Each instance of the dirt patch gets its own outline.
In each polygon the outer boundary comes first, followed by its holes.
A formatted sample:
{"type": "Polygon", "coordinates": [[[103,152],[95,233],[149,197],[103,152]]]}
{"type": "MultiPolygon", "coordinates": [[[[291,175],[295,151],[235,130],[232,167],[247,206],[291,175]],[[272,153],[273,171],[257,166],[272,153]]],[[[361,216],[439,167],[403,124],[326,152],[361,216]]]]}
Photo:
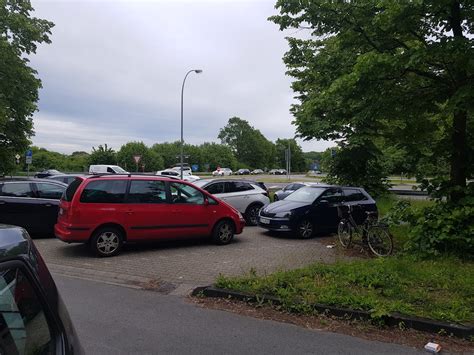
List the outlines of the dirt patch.
{"type": "Polygon", "coordinates": [[[173,284],[168,282],[160,281],[162,280],[152,279],[154,280],[150,280],[147,282],[139,283],[135,283],[135,286],[136,285],[144,289],[144,290],[158,292],[164,294],[168,294],[176,289],[176,285],[173,284]]]}
{"type": "Polygon", "coordinates": [[[245,316],[249,316],[261,319],[270,320],[292,324],[310,329],[327,331],[339,333],[375,341],[400,344],[412,347],[422,350],[425,344],[430,341],[440,344],[444,352],[459,353],[474,353],[474,342],[438,334],[433,334],[409,329],[382,327],[378,327],[370,323],[361,321],[339,319],[323,315],[298,315],[281,311],[274,307],[266,305],[253,305],[245,302],[228,299],[196,297],[189,297],[189,301],[203,307],[232,312],[245,316]]]}

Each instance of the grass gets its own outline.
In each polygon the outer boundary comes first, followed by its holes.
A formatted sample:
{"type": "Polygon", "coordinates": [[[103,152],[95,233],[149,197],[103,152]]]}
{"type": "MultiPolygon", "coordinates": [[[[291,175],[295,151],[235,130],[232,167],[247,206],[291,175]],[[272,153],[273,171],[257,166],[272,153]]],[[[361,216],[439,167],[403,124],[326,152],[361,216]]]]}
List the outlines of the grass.
{"type": "Polygon", "coordinates": [[[406,256],[381,259],[373,259],[348,262],[338,262],[334,264],[313,264],[304,268],[290,271],[280,271],[269,275],[259,276],[253,271],[243,277],[231,277],[219,276],[216,283],[217,287],[239,291],[258,296],[271,295],[279,297],[283,302],[282,307],[287,311],[308,314],[313,313],[311,304],[318,303],[368,311],[376,318],[394,312],[444,321],[469,324],[474,322],[474,263],[462,262],[456,259],[429,260],[421,261],[406,256]]]}

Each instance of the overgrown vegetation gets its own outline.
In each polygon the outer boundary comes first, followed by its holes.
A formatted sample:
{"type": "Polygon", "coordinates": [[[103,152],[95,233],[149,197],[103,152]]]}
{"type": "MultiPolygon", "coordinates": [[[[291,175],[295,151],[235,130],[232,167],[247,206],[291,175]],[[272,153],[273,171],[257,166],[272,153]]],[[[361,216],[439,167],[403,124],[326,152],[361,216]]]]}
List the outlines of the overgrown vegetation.
{"type": "Polygon", "coordinates": [[[216,287],[240,291],[261,297],[271,295],[279,297],[282,301],[284,310],[299,313],[314,313],[312,305],[318,303],[343,307],[359,310],[369,311],[375,319],[393,312],[445,321],[461,323],[474,323],[474,317],[474,263],[462,262],[454,258],[447,258],[440,260],[418,260],[407,256],[394,258],[362,260],[350,262],[339,262],[335,264],[314,264],[298,270],[276,272],[270,275],[260,276],[253,271],[243,277],[232,277],[218,276],[216,287]]]}

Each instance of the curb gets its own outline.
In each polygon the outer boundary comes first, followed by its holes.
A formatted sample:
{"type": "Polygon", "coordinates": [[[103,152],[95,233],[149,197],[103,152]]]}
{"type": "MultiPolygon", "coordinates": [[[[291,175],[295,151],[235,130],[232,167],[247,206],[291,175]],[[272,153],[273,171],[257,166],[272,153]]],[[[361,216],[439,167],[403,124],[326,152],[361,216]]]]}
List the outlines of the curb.
{"type": "MultiPolygon", "coordinates": [[[[391,315],[381,317],[385,325],[392,326],[399,326],[402,324],[406,328],[433,333],[443,333],[461,338],[469,339],[474,336],[474,326],[467,326],[454,323],[448,323],[424,318],[408,316],[396,313],[392,313],[391,315]]],[[[191,294],[193,296],[203,295],[207,297],[220,298],[230,298],[246,302],[257,302],[268,301],[275,305],[281,305],[282,301],[277,297],[269,295],[265,295],[261,297],[254,296],[249,294],[217,288],[213,286],[196,287],[191,294]]],[[[368,320],[372,319],[370,312],[339,307],[321,304],[313,304],[312,306],[317,312],[325,314],[347,319],[368,320]]]]}

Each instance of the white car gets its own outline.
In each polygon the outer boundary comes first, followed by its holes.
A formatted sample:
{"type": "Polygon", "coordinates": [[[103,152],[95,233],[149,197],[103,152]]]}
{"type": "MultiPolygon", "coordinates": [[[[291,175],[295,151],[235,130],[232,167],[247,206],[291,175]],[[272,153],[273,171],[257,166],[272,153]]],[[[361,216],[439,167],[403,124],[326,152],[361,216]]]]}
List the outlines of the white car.
{"type": "Polygon", "coordinates": [[[229,179],[205,179],[194,182],[195,185],[207,191],[216,197],[224,201],[242,213],[246,221],[247,225],[256,225],[257,223],[260,209],[270,203],[267,191],[261,188],[257,182],[247,180],[229,179]]]}
{"type": "MultiPolygon", "coordinates": [[[[170,177],[180,179],[180,175],[181,173],[178,167],[178,170],[172,168],[170,169],[166,169],[161,171],[157,171],[155,175],[170,177]]],[[[199,178],[201,177],[193,175],[189,172],[184,169],[183,172],[183,180],[189,182],[194,182],[201,179],[199,178]]]]}
{"type": "Polygon", "coordinates": [[[115,165],[90,165],[89,168],[89,174],[129,174],[129,173],[119,166],[115,165]]]}
{"type": "Polygon", "coordinates": [[[233,174],[232,170],[229,168],[221,168],[212,172],[212,175],[215,176],[228,176],[233,174]]]}

